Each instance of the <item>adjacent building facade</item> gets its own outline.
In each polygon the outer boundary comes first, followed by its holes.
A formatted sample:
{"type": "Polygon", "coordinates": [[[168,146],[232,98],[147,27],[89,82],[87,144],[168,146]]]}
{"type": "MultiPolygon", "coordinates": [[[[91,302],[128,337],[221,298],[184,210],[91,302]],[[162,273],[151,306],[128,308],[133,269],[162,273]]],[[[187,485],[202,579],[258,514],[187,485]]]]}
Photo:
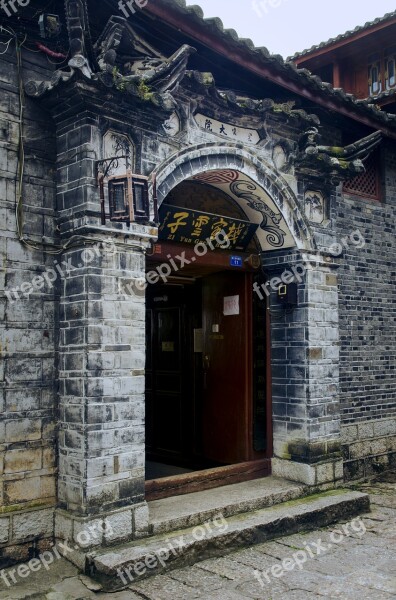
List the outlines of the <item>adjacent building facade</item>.
{"type": "Polygon", "coordinates": [[[293,62],[301,68],[306,68],[312,73],[331,83],[333,87],[343,89],[347,92],[352,94],[359,100],[369,99],[388,113],[395,113],[396,70],[396,48],[394,42],[396,30],[396,13],[393,12],[337,37],[297,54],[292,57],[293,62]]]}
{"type": "Polygon", "coordinates": [[[179,0],[155,0],[126,18],[114,2],[96,4],[82,0],[53,3],[52,15],[31,5],[3,18],[0,120],[1,333],[0,397],[3,419],[0,423],[1,479],[0,546],[3,565],[32,556],[57,540],[73,540],[79,547],[72,559],[82,565],[87,548],[149,536],[149,500],[171,494],[160,472],[174,475],[170,488],[181,494],[188,492],[192,476],[201,488],[273,474],[304,483],[309,490],[338,485],[347,479],[364,477],[394,465],[396,449],[395,390],[394,234],[396,203],[396,117],[356,99],[222,27],[220,19],[203,19],[202,11],[179,0]],[[358,181],[368,177],[375,156],[375,191],[357,189],[358,181]],[[103,533],[95,538],[80,535],[92,526],[103,533]]]}

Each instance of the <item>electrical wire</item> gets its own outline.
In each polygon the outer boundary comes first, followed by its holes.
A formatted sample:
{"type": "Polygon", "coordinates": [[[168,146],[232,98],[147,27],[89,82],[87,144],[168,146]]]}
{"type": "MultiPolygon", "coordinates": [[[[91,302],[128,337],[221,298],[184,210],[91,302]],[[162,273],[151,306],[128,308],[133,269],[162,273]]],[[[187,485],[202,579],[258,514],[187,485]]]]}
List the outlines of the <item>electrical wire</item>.
{"type": "MultiPolygon", "coordinates": [[[[6,42],[0,42],[7,45],[5,52],[0,54],[4,54],[9,48],[12,40],[15,40],[17,63],[18,89],[19,97],[19,125],[18,148],[18,164],[16,176],[16,204],[15,208],[17,233],[19,241],[28,248],[35,251],[39,251],[43,250],[50,255],[58,255],[69,249],[77,247],[81,247],[81,243],[94,245],[102,241],[97,239],[79,235],[73,236],[63,245],[49,244],[42,242],[37,242],[27,238],[23,232],[24,217],[23,208],[23,202],[25,163],[24,124],[25,110],[25,97],[22,73],[22,47],[32,52],[37,52],[30,49],[25,46],[27,36],[26,34],[22,42],[19,43],[17,33],[10,27],[6,27],[0,25],[0,34],[4,31],[12,37],[6,42]]],[[[133,247],[140,250],[144,250],[141,246],[135,245],[133,247]]]]}
{"type": "Polygon", "coordinates": [[[32,53],[41,53],[41,51],[39,50],[34,50],[30,48],[25,45],[23,45],[23,48],[28,51],[32,53]]]}
{"type": "Polygon", "coordinates": [[[0,55],[3,55],[7,53],[9,48],[11,41],[12,43],[13,38],[11,37],[8,42],[0,42],[0,44],[5,45],[6,47],[6,49],[2,52],[0,52],[0,55]]]}
{"type": "Polygon", "coordinates": [[[8,32],[12,36],[15,41],[17,65],[18,86],[19,100],[19,129],[18,152],[18,164],[16,178],[16,205],[15,209],[17,234],[21,243],[32,250],[45,250],[48,254],[57,255],[65,251],[71,244],[71,239],[65,245],[48,244],[31,240],[25,237],[23,230],[24,221],[23,202],[25,163],[24,126],[25,106],[25,97],[22,73],[22,50],[27,38],[26,34],[22,42],[18,42],[18,37],[15,31],[11,28],[7,28],[1,27],[0,32],[4,30],[8,32]]]}

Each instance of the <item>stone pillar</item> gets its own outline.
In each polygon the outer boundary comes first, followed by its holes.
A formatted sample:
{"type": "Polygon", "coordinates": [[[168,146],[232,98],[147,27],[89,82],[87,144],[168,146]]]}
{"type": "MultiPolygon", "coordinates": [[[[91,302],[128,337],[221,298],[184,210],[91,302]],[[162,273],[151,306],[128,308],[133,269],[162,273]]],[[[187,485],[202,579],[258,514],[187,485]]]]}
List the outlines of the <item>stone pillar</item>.
{"type": "Polygon", "coordinates": [[[147,523],[132,517],[143,515],[144,499],[144,457],[145,453],[144,422],[145,311],[144,299],[123,293],[131,279],[144,276],[144,257],[132,249],[118,246],[109,238],[104,242],[95,242],[84,249],[77,247],[65,253],[62,264],[69,264],[62,281],[59,352],[60,409],[58,498],[60,507],[66,510],[68,516],[84,517],[76,520],[81,524],[85,520],[107,517],[113,531],[109,533],[111,540],[131,538],[133,531],[140,535],[147,529],[147,523]],[[141,506],[138,513],[130,508],[133,504],[141,506]]]}
{"type": "MultiPolygon", "coordinates": [[[[134,295],[132,282],[145,276],[145,252],[151,239],[155,238],[157,230],[148,225],[110,223],[101,226],[99,194],[95,174],[95,160],[101,159],[102,132],[99,127],[99,118],[87,111],[74,116],[58,114],[58,210],[60,231],[65,250],[57,268],[60,280],[59,353],[59,407],[60,411],[58,509],[56,515],[56,538],[69,540],[83,551],[105,544],[116,543],[148,534],[148,511],[144,496],[145,433],[144,428],[145,309],[144,294],[134,295]]],[[[76,551],[67,558],[83,566],[83,553],[76,551]]]]}
{"type": "Polygon", "coordinates": [[[270,304],[272,313],[271,324],[274,447],[273,474],[311,485],[333,484],[343,478],[343,465],[341,457],[339,389],[339,341],[337,276],[333,259],[320,256],[296,253],[282,255],[265,260],[265,266],[272,285],[270,304]],[[276,303],[276,291],[279,279],[289,282],[294,279],[298,284],[298,307],[289,311],[276,303]]]}

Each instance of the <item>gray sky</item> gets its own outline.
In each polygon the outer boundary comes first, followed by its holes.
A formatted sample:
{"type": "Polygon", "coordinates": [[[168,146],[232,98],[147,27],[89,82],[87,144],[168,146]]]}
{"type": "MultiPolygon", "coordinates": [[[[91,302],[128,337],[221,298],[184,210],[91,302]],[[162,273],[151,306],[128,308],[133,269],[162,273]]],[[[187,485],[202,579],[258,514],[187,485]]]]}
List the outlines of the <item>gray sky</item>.
{"type": "Polygon", "coordinates": [[[332,0],[328,1],[322,0],[187,0],[187,4],[199,4],[204,11],[206,17],[217,16],[221,18],[225,27],[235,29],[241,37],[250,37],[257,46],[265,46],[273,53],[281,54],[285,57],[317,44],[366,22],[382,16],[386,13],[396,10],[396,0],[332,0]]]}

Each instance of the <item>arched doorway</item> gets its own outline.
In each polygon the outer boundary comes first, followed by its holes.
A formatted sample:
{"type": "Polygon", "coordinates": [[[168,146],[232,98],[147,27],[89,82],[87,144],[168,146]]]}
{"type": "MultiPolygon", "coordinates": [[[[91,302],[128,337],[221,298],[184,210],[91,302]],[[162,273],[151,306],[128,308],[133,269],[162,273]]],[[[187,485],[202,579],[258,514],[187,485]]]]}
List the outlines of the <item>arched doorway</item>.
{"type": "Polygon", "coordinates": [[[194,159],[173,169],[171,185],[167,176],[160,187],[160,238],[147,262],[147,300],[146,431],[148,496],[153,498],[188,491],[202,488],[269,474],[272,454],[269,334],[265,301],[254,293],[254,284],[262,283],[261,258],[263,252],[304,246],[305,224],[291,204],[286,185],[282,191],[267,175],[265,182],[272,194],[259,184],[251,162],[249,167],[208,169],[195,173],[194,159]],[[296,244],[296,232],[302,234],[296,244]]]}

